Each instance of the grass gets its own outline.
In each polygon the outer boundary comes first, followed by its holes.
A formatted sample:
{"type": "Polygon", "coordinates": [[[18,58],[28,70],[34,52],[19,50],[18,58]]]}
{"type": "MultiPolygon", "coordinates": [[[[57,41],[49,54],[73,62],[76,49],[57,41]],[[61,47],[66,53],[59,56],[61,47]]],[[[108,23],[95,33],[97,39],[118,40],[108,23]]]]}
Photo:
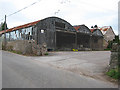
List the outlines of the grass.
{"type": "Polygon", "coordinates": [[[49,55],[47,51],[44,55],[49,55]]]}
{"type": "Polygon", "coordinates": [[[111,51],[113,49],[108,48],[103,50],[107,51],[111,51]]]}
{"type": "Polygon", "coordinates": [[[15,51],[14,50],[10,51],[10,52],[18,54],[22,54],[23,53],[19,51],[15,51]]]}
{"type": "Polygon", "coordinates": [[[117,67],[116,69],[112,69],[107,72],[106,74],[114,79],[118,79],[116,80],[120,79],[120,73],[117,67]]]}

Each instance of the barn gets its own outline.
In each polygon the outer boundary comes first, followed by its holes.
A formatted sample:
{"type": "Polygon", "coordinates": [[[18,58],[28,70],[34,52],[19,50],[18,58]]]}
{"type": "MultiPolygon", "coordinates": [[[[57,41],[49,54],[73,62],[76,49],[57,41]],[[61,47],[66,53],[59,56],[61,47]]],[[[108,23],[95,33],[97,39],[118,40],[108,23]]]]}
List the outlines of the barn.
{"type": "MultiPolygon", "coordinates": [[[[34,40],[37,45],[43,45],[41,44],[46,43],[48,51],[49,50],[70,50],[74,48],[75,48],[75,44],[76,40],[75,42],[76,31],[72,25],[66,21],[60,18],[56,17],[49,17],[47,18],[33,22],[26,24],[22,25],[6,30],[6,36],[7,44],[9,44],[9,42],[16,43],[21,43],[16,46],[17,51],[18,49],[20,50],[24,50],[25,48],[25,47],[23,48],[20,47],[24,46],[22,42],[25,41],[30,41],[34,40]]],[[[3,39],[4,37],[4,31],[1,31],[0,34],[2,37],[3,39]]],[[[27,48],[28,48],[28,44],[27,46],[25,45],[26,47],[27,48]]],[[[13,47],[15,47],[14,44],[13,47]]]]}
{"type": "MultiPolygon", "coordinates": [[[[12,45],[13,49],[18,51],[27,52],[25,53],[30,53],[35,52],[36,54],[39,49],[36,45],[41,45],[46,44],[47,46],[47,50],[70,50],[74,49],[85,50],[95,49],[96,50],[101,50],[102,46],[101,47],[102,41],[102,34],[100,30],[95,30],[91,32],[89,28],[87,26],[83,25],[78,25],[73,27],[70,23],[60,18],[56,17],[49,17],[47,18],[33,22],[26,24],[22,25],[6,30],[6,34],[7,46],[12,45]],[[34,41],[34,43],[30,43],[33,41],[34,41]]],[[[4,31],[1,31],[0,34],[3,39],[4,37],[4,31]]]]}
{"type": "Polygon", "coordinates": [[[100,29],[94,28],[95,29],[90,29],[85,25],[75,25],[74,27],[77,33],[76,37],[77,35],[77,48],[81,50],[103,50],[103,35],[100,29]]]}
{"type": "Polygon", "coordinates": [[[45,19],[44,19],[37,23],[38,32],[37,33],[38,38],[37,40],[38,44],[43,44],[41,43],[45,42],[47,43],[47,47],[48,49],[57,50],[70,50],[74,48],[75,48],[75,34],[76,32],[72,25],[66,21],[57,17],[50,17],[45,19]],[[43,31],[46,33],[41,33],[41,31],[43,31]]]}
{"type": "Polygon", "coordinates": [[[92,34],[89,28],[85,25],[75,25],[74,28],[76,29],[77,35],[76,34],[77,38],[77,48],[81,50],[90,50],[91,48],[91,47],[90,44],[91,46],[90,42],[91,44],[90,39],[91,41],[90,37],[91,39],[91,34],[92,34]]]}
{"type": "Polygon", "coordinates": [[[91,46],[92,50],[103,50],[103,38],[104,40],[103,35],[100,29],[91,29],[92,35],[91,42],[91,46]]]}

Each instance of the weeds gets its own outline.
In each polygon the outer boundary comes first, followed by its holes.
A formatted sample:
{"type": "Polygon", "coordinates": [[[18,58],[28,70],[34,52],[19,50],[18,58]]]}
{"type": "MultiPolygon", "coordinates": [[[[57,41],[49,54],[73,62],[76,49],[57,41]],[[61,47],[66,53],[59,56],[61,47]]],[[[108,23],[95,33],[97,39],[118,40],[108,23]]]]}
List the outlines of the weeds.
{"type": "Polygon", "coordinates": [[[47,52],[43,55],[49,55],[47,52]]]}
{"type": "Polygon", "coordinates": [[[120,73],[117,67],[116,69],[112,69],[107,72],[106,74],[111,77],[115,79],[120,79],[120,73]]]}

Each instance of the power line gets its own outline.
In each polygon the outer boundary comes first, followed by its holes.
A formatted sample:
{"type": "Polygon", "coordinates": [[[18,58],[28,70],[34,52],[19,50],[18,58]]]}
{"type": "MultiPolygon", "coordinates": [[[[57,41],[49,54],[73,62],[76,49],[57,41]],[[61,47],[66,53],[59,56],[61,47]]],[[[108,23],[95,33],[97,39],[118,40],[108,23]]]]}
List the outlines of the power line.
{"type": "MultiPolygon", "coordinates": [[[[15,12],[8,15],[6,15],[6,17],[10,17],[11,16],[24,10],[36,4],[41,1],[43,0],[38,0],[38,2],[35,2],[19,10],[15,12]]],[[[69,0],[64,0],[60,2],[60,4],[64,4],[71,1],[69,0]]],[[[53,13],[56,14],[57,14],[61,11],[59,10],[55,12],[53,13]]],[[[0,20],[1,21],[5,20],[4,19],[4,18],[0,20]]]]}
{"type": "MultiPolygon", "coordinates": [[[[6,16],[6,17],[10,17],[11,16],[24,10],[36,4],[41,1],[43,0],[38,0],[38,2],[35,2],[19,10],[6,16]]],[[[5,20],[4,19],[4,18],[0,20],[1,21],[5,20]]]]}

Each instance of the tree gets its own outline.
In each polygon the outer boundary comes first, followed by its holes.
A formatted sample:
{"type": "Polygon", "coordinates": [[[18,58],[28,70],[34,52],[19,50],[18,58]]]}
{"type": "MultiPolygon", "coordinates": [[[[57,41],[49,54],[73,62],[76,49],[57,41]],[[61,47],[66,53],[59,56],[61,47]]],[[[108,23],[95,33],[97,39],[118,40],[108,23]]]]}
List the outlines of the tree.
{"type": "MultiPolygon", "coordinates": [[[[1,23],[0,31],[6,30],[5,29],[5,22],[3,23],[1,23]]],[[[6,22],[6,29],[8,29],[7,24],[6,22]]]]}
{"type": "Polygon", "coordinates": [[[118,43],[119,45],[120,42],[118,34],[117,36],[116,34],[115,39],[113,39],[113,43],[118,43]]]}
{"type": "Polygon", "coordinates": [[[115,39],[112,40],[114,41],[109,41],[108,44],[107,48],[109,49],[113,49],[112,48],[113,43],[116,43],[120,45],[119,35],[118,37],[116,34],[115,39]]]}

